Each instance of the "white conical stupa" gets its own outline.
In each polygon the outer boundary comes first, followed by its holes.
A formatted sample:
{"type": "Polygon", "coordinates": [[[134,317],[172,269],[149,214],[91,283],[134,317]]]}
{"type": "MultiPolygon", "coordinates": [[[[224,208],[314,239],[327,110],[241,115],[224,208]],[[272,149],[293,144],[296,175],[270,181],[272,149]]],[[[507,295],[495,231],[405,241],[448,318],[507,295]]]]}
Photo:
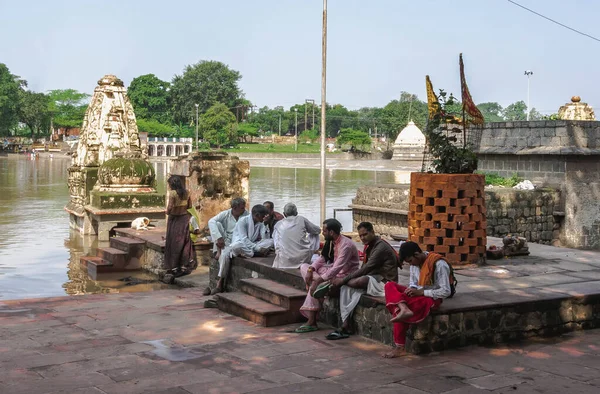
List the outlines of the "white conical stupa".
{"type": "Polygon", "coordinates": [[[423,153],[425,145],[425,137],[421,130],[416,125],[413,121],[409,121],[408,125],[398,134],[393,147],[394,152],[392,160],[415,161],[421,162],[423,158],[423,153]]]}

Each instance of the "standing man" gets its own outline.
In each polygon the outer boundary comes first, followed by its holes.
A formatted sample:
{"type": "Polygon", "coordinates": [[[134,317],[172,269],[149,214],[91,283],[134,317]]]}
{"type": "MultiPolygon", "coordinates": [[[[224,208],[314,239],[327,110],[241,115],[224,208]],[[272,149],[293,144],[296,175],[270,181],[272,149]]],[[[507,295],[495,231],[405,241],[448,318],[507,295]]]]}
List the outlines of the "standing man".
{"type": "MultiPolygon", "coordinates": [[[[233,232],[237,223],[240,218],[248,215],[246,208],[246,203],[245,199],[239,197],[231,200],[231,208],[220,213],[215,216],[208,221],[208,225],[211,237],[214,244],[213,251],[215,254],[215,258],[219,260],[220,265],[219,274],[219,278],[216,289],[216,293],[223,290],[223,281],[228,273],[223,265],[221,258],[222,252],[224,248],[230,246],[232,240],[233,232]]],[[[204,291],[205,295],[211,294],[210,288],[204,291]]]]}
{"type": "Polygon", "coordinates": [[[219,279],[216,288],[210,293],[212,294],[224,291],[224,281],[229,273],[231,258],[238,256],[248,257],[261,256],[266,256],[273,246],[273,240],[267,237],[268,232],[266,227],[263,222],[267,212],[266,208],[262,205],[254,205],[251,211],[251,215],[245,215],[238,220],[233,232],[231,244],[224,248],[219,258],[219,279]]]}
{"type": "Polygon", "coordinates": [[[406,334],[410,324],[419,323],[427,317],[432,309],[438,308],[444,299],[453,296],[456,283],[452,267],[441,255],[431,252],[423,252],[417,243],[408,241],[402,244],[400,248],[400,260],[410,264],[410,287],[406,287],[394,282],[387,282],[384,287],[387,308],[392,315],[393,333],[395,348],[382,356],[386,358],[394,358],[403,355],[405,351],[406,334]]]}
{"type": "Polygon", "coordinates": [[[359,263],[358,252],[353,241],[341,234],[341,223],[335,219],[328,219],[323,222],[322,233],[326,241],[326,244],[333,245],[333,251],[326,246],[324,250],[328,249],[328,253],[324,253],[311,265],[303,263],[300,267],[301,274],[305,281],[308,291],[305,301],[299,311],[308,319],[307,323],[296,329],[296,333],[304,333],[318,330],[317,320],[319,311],[321,310],[321,303],[322,299],[331,287],[331,280],[337,278],[342,278],[358,269],[359,263]],[[329,255],[333,252],[333,263],[327,264],[329,255]]]}
{"type": "Polygon", "coordinates": [[[375,234],[373,226],[370,222],[362,222],[357,226],[358,234],[365,247],[364,254],[364,261],[360,269],[349,274],[342,278],[332,279],[332,285],[341,286],[340,295],[340,304],[342,324],[341,329],[334,331],[326,336],[327,339],[333,340],[347,338],[349,334],[350,318],[361,297],[366,292],[370,296],[385,297],[384,286],[387,282],[398,282],[398,268],[402,269],[396,252],[390,244],[375,234]]]}
{"type": "Polygon", "coordinates": [[[297,207],[294,203],[289,203],[284,206],[284,212],[285,218],[277,222],[274,229],[273,237],[276,255],[273,264],[273,268],[288,268],[297,269],[303,264],[309,264],[313,255],[319,248],[319,236],[321,229],[302,216],[298,215],[297,207]]]}

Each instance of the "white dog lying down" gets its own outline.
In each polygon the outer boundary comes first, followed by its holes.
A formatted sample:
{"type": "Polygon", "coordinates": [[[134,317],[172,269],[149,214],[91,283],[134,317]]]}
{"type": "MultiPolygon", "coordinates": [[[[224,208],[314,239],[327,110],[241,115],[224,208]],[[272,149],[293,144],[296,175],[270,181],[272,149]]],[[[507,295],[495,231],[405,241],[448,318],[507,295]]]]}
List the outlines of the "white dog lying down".
{"type": "Polygon", "coordinates": [[[147,226],[150,224],[150,220],[146,217],[139,217],[134,220],[133,220],[131,224],[131,228],[138,230],[148,230],[147,226]]]}

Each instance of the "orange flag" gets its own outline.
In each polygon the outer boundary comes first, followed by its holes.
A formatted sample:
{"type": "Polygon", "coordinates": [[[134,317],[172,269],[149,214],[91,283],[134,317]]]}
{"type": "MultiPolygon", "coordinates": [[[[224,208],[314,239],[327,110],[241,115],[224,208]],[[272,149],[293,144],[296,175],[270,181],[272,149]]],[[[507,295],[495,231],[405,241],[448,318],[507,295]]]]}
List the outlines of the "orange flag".
{"type": "Polygon", "coordinates": [[[462,52],[459,57],[460,71],[461,84],[462,102],[463,109],[466,115],[465,117],[466,123],[477,124],[484,124],[484,117],[480,111],[474,103],[469,91],[466,81],[464,71],[464,65],[462,56],[462,52]]]}

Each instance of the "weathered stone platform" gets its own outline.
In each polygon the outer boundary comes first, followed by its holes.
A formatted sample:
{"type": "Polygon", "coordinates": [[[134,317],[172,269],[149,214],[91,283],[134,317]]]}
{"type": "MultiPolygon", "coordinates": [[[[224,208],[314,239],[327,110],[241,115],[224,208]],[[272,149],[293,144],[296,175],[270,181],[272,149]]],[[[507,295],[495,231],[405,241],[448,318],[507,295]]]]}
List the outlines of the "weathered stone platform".
{"type": "MultiPolygon", "coordinates": [[[[412,353],[422,353],[475,344],[488,344],[503,343],[531,337],[556,335],[573,330],[600,327],[600,252],[583,251],[531,244],[531,256],[492,261],[487,266],[457,270],[458,288],[454,298],[447,300],[427,319],[410,330],[407,346],[412,353]]],[[[304,291],[304,284],[298,270],[283,270],[271,268],[273,257],[247,259],[235,258],[227,290],[237,291],[246,278],[266,278],[304,291]]],[[[363,296],[353,318],[354,329],[357,334],[388,344],[392,343],[392,328],[389,322],[390,317],[384,305],[383,300],[368,296],[363,296]]],[[[326,299],[321,319],[334,326],[339,324],[339,304],[337,299],[326,299]]],[[[216,277],[216,261],[211,267],[211,281],[214,285],[216,277]]],[[[408,269],[401,271],[401,282],[408,282],[408,269]]],[[[492,238],[487,242],[499,244],[501,240],[492,238]]]]}

